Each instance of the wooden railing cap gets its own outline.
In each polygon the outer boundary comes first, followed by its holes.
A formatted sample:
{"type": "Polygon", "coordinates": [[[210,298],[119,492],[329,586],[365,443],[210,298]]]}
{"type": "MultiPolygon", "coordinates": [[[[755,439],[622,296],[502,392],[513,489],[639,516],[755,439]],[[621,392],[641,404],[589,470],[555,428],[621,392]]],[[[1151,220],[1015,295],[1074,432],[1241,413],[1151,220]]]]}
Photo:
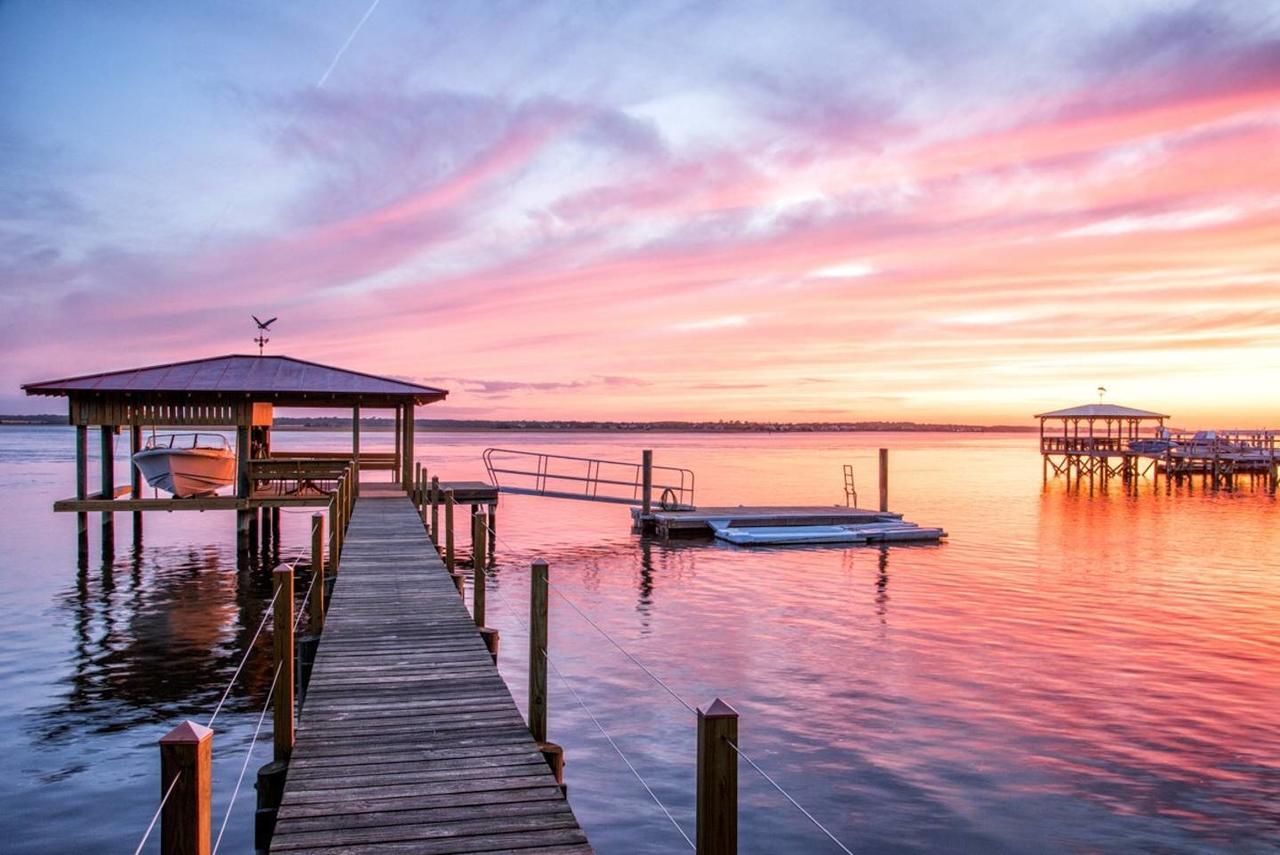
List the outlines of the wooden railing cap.
{"type": "Polygon", "coordinates": [[[212,729],[188,720],[177,726],[160,740],[160,744],[196,744],[212,738],[214,732],[212,729]]]}
{"type": "Polygon", "coordinates": [[[721,699],[717,697],[710,705],[705,712],[700,710],[705,718],[739,718],[738,712],[721,699]]]}

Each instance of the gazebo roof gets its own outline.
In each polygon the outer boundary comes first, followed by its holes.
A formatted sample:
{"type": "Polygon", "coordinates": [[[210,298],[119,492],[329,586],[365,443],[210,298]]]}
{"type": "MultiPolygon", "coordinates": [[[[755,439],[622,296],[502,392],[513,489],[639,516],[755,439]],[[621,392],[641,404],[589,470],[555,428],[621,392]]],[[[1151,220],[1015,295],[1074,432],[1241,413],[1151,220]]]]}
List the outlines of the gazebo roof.
{"type": "Polygon", "coordinates": [[[245,396],[276,403],[298,405],[302,403],[321,406],[335,401],[396,400],[405,403],[425,404],[444,399],[448,391],[400,380],[337,368],[284,356],[227,355],[223,356],[25,384],[21,386],[28,395],[60,396],[87,395],[119,395],[133,397],[180,395],[245,396]]]}
{"type": "Polygon", "coordinates": [[[1168,419],[1169,415],[1145,410],[1110,404],[1089,404],[1038,414],[1034,417],[1041,419],[1055,418],[1108,419],[1168,419]]]}

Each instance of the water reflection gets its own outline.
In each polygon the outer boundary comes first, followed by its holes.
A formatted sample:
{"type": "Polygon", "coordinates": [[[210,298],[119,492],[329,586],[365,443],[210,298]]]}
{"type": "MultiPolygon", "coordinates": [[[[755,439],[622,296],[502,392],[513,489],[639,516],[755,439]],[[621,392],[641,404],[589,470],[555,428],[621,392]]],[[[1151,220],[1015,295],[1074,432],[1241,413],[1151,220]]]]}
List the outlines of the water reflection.
{"type": "MultiPolygon", "coordinates": [[[[198,716],[200,710],[212,709],[262,620],[271,592],[270,574],[254,559],[237,561],[217,544],[194,547],[144,549],[103,563],[95,575],[80,569],[73,585],[57,597],[57,608],[69,614],[73,635],[71,667],[56,696],[37,717],[41,741],[58,741],[88,732],[109,733],[148,723],[165,723],[177,716],[198,716]]],[[[229,709],[261,707],[270,684],[270,656],[250,656],[228,702],[229,709]]],[[[269,634],[263,633],[258,647],[269,646],[269,634]]]]}

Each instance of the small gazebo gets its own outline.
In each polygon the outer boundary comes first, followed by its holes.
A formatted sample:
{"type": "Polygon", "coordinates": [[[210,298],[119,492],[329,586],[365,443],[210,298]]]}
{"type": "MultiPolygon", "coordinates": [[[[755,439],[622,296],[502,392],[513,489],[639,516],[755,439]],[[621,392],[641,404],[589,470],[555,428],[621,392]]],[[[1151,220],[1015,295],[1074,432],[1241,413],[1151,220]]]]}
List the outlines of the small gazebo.
{"type": "Polygon", "coordinates": [[[76,430],[76,498],[55,502],[54,510],[78,512],[83,535],[86,512],[103,511],[104,535],[109,531],[111,512],[236,509],[241,533],[248,532],[248,516],[260,508],[317,502],[317,497],[285,495],[280,490],[264,493],[261,487],[281,464],[269,446],[274,407],[349,409],[352,415],[352,452],[295,455],[314,459],[335,458],[359,470],[373,468],[391,469],[393,480],[408,485],[414,476],[414,407],[445,399],[446,390],[276,355],[228,355],[24,384],[27,395],[68,398],[69,420],[76,430]],[[123,427],[129,428],[132,452],[138,452],[143,429],[175,426],[235,429],[236,473],[234,495],[183,499],[143,498],[138,472],[132,469],[130,486],[116,489],[113,462],[115,437],[123,427]],[[395,412],[395,451],[390,454],[361,454],[359,422],[362,409],[389,409],[395,412]],[[101,490],[90,493],[88,473],[88,430],[92,425],[101,428],[101,490]]]}
{"type": "Polygon", "coordinates": [[[1113,404],[1096,403],[1084,405],[1037,414],[1040,424],[1040,445],[1042,454],[1101,454],[1124,451],[1130,442],[1139,439],[1143,426],[1149,426],[1158,432],[1170,415],[1113,404]]]}

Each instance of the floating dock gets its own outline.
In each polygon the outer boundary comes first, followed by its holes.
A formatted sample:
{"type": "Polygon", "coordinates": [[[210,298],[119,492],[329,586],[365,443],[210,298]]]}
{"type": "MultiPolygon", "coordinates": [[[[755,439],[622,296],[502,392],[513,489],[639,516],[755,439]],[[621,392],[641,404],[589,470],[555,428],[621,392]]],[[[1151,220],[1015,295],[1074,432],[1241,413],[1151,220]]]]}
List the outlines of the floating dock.
{"type": "Polygon", "coordinates": [[[345,539],[341,563],[305,698],[271,846],[271,852],[385,852],[446,853],[511,851],[577,854],[592,851],[549,766],[521,716],[449,574],[426,533],[419,513],[400,487],[362,483],[345,539]]]}
{"type": "Polygon", "coordinates": [[[729,527],[828,526],[852,525],[902,520],[902,514],[836,506],[735,506],[731,507],[704,507],[693,510],[652,510],[647,516],[641,508],[631,508],[634,528],[666,539],[681,538],[710,538],[715,536],[714,522],[726,521],[729,527]]]}

